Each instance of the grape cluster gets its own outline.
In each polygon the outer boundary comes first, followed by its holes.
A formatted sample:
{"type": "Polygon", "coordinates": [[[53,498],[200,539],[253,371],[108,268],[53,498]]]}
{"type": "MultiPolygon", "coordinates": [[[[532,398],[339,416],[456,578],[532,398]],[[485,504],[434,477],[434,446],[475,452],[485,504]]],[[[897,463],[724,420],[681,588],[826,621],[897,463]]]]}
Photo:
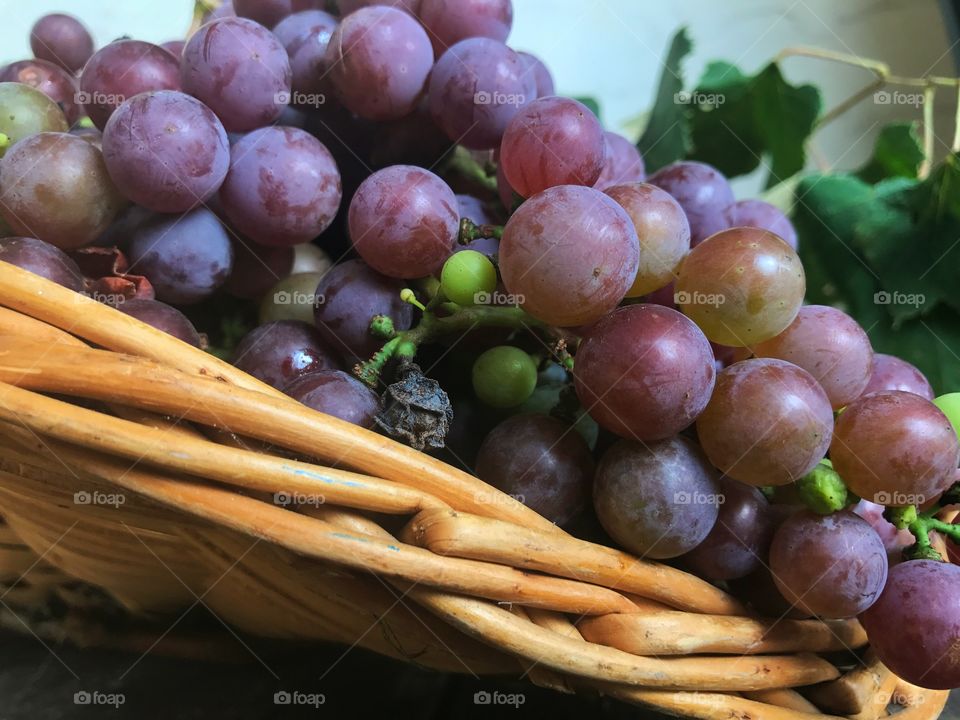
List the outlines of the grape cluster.
{"type": "Polygon", "coordinates": [[[741,199],[718,169],[686,160],[649,170],[633,142],[607,129],[584,102],[558,95],[545,62],[506,45],[513,19],[512,0],[234,0],[209,11],[189,36],[158,45],[127,37],[97,48],[82,22],[63,14],[43,16],[30,32],[34,56],[0,68],[0,259],[102,301],[191,345],[208,349],[307,406],[363,428],[403,438],[427,433],[440,454],[570,530],[647,557],[668,560],[734,591],[760,611],[794,617],[861,618],[881,659],[910,682],[937,688],[959,686],[960,570],[937,553],[937,535],[947,538],[946,559],[957,562],[960,531],[948,506],[958,501],[960,395],[936,396],[922,372],[902,359],[875,352],[865,329],[839,308],[803,304],[806,285],[797,232],[783,211],[759,199],[741,199]],[[408,418],[426,424],[434,412],[435,427],[401,427],[408,418]]]}

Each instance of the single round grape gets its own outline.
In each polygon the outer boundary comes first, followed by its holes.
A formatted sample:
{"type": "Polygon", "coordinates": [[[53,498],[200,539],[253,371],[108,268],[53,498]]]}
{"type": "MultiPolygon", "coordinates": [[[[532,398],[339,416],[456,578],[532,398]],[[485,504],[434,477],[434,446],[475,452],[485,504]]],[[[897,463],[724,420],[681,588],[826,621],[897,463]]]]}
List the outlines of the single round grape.
{"type": "Polygon", "coordinates": [[[660,306],[641,304],[617,309],[590,328],[577,352],[574,372],[576,391],[582,405],[601,426],[623,437],[644,441],[668,438],[690,425],[704,409],[714,388],[715,372],[713,354],[705,335],[681,313],[660,306]]]}
{"type": "Polygon", "coordinates": [[[843,511],[824,516],[818,515],[807,509],[789,516],[777,529],[770,548],[770,569],[777,587],[786,600],[806,612],[826,618],[846,618],[853,617],[866,610],[877,601],[887,579],[888,569],[887,555],[882,541],[870,524],[850,511],[843,511]]]}
{"type": "Polygon", "coordinates": [[[792,363],[806,370],[815,377],[824,389],[834,409],[842,408],[860,396],[869,381],[873,364],[873,352],[869,338],[860,325],[846,313],[828,306],[812,305],[801,307],[794,321],[783,332],[771,339],[754,346],[753,351],[756,356],[778,358],[792,363]]]}
{"type": "Polygon", "coordinates": [[[390,317],[397,331],[410,329],[413,318],[413,307],[399,298],[405,286],[403,282],[380,274],[359,260],[350,260],[336,266],[326,273],[315,290],[316,298],[315,318],[316,326],[331,348],[341,356],[348,365],[367,360],[386,342],[381,338],[375,337],[370,331],[371,320],[378,315],[390,317]]]}
{"type": "Polygon", "coordinates": [[[294,251],[292,247],[269,247],[236,238],[233,240],[234,260],[232,272],[224,286],[224,290],[234,297],[255,300],[260,300],[276,283],[289,276],[294,263],[294,251]]]}
{"type": "Polygon", "coordinates": [[[407,12],[415,17],[418,13],[421,0],[334,0],[342,17],[352,13],[361,8],[379,5],[388,5],[407,12]]]}
{"type": "Polygon", "coordinates": [[[220,201],[231,223],[256,242],[271,246],[290,246],[310,241],[325,231],[336,216],[342,197],[341,177],[333,156],[321,142],[303,130],[286,127],[266,127],[246,135],[230,149],[230,168],[220,192],[220,201]]]}
{"type": "Polygon", "coordinates": [[[615,186],[627,184],[642,183],[646,178],[645,164],[639,151],[635,145],[621,135],[608,131],[604,133],[605,149],[605,162],[600,176],[594,185],[596,189],[605,191],[615,186]]]}
{"type": "Polygon", "coordinates": [[[420,278],[437,272],[454,250],[459,229],[458,205],[454,193],[444,181],[429,171],[415,166],[393,166],[376,172],[364,181],[352,199],[349,211],[349,229],[354,248],[369,265],[382,274],[399,278],[420,278]]]}
{"type": "Polygon", "coordinates": [[[576,516],[587,503],[594,465],[589,448],[577,432],[564,422],[546,415],[526,414],[511,417],[496,426],[485,438],[478,453],[476,467],[477,475],[484,481],[519,500],[542,516],[558,525],[563,526],[576,516]]]}
{"type": "Polygon", "coordinates": [[[444,264],[441,274],[441,289],[447,298],[461,305],[472,305],[476,302],[478,293],[492,293],[497,288],[497,272],[492,262],[483,254],[474,250],[464,250],[454,254],[444,264]]]}
{"type": "Polygon", "coordinates": [[[729,208],[735,201],[733,190],[726,178],[716,169],[703,163],[686,161],[682,161],[663,167],[648,179],[650,183],[662,188],[673,196],[685,211],[691,228],[692,242],[694,247],[710,236],[729,227],[726,214],[729,208]]]}
{"type": "Polygon", "coordinates": [[[538,319],[557,326],[570,327],[592,323],[615,308],[625,296],[634,281],[639,265],[639,241],[633,225],[625,211],[610,198],[596,190],[581,186],[556,186],[536,195],[528,200],[512,215],[505,228],[499,249],[500,268],[504,283],[510,293],[521,297],[524,309],[538,319]]]}
{"type": "Polygon", "coordinates": [[[186,40],[172,40],[160,44],[161,47],[169,52],[178,60],[182,58],[183,51],[186,45],[186,40]]]}
{"type": "Polygon", "coordinates": [[[333,34],[339,23],[338,19],[323,10],[307,10],[290,15],[278,24],[273,31],[287,51],[291,64],[292,74],[293,104],[303,104],[299,95],[315,95],[318,102],[327,100],[325,96],[328,89],[326,55],[326,51],[333,34]]]}
{"type": "Polygon", "coordinates": [[[219,117],[226,129],[232,132],[247,132],[270,124],[277,120],[289,102],[292,85],[292,72],[287,52],[276,37],[263,26],[244,18],[225,18],[203,25],[189,40],[183,54],[180,76],[184,91],[201,100],[219,117]]]}
{"type": "Polygon", "coordinates": [[[84,110],[77,100],[78,88],[77,82],[71,74],[59,66],[41,59],[33,59],[16,62],[6,66],[0,72],[0,82],[12,82],[21,83],[36,88],[55,102],[61,108],[70,124],[78,122],[84,115],[84,110]]]}
{"type": "Polygon", "coordinates": [[[86,65],[80,79],[80,98],[88,115],[97,127],[103,130],[114,111],[123,103],[141,93],[168,90],[180,91],[180,66],[178,59],[159,46],[136,40],[117,40],[97,51],[86,65]]]}
{"type": "Polygon", "coordinates": [[[292,321],[280,321],[257,327],[245,335],[234,351],[233,364],[239,369],[282,391],[298,378],[312,372],[338,369],[338,364],[333,353],[316,329],[308,324],[292,321]]]}
{"type": "Polygon", "coordinates": [[[430,76],[429,85],[430,112],[434,120],[450,139],[472,149],[491,149],[499,146],[507,126],[517,112],[537,97],[535,74],[526,72],[526,65],[519,55],[502,43],[488,38],[470,38],[453,45],[438,60],[430,76]]]}
{"type": "Polygon", "coordinates": [[[30,42],[31,48],[36,58],[53,63],[71,73],[76,73],[83,68],[94,52],[94,42],[89,30],[76,18],[67,14],[53,13],[41,17],[31,29],[30,42]]]}
{"type": "Polygon", "coordinates": [[[908,682],[930,689],[951,689],[960,686],[960,663],[956,662],[960,632],[960,596],[956,593],[960,583],[960,567],[949,563],[926,560],[917,560],[902,563],[891,568],[885,589],[877,602],[859,618],[879,659],[895,674],[908,682]]]}
{"type": "Polygon", "coordinates": [[[765,230],[753,228],[734,228],[719,233],[693,248],[682,264],[676,284],[677,303],[681,310],[697,324],[712,341],[733,347],[752,346],[779,335],[793,322],[802,304],[806,286],[804,271],[799,256],[783,240],[765,230]]]}
{"type": "Polygon", "coordinates": [[[861,497],[883,505],[892,506],[924,504],[935,499],[951,485],[960,457],[957,435],[948,419],[932,402],[912,393],[901,391],[886,391],[865,396],[850,404],[838,418],[830,453],[835,468],[850,489],[861,497]]]}
{"type": "Polygon", "coordinates": [[[765,229],[779,236],[795,250],[798,248],[798,238],[796,230],[787,216],[777,207],[764,201],[755,199],[749,199],[740,201],[730,206],[727,211],[727,219],[730,227],[752,227],[765,229]]]}
{"type": "Polygon", "coordinates": [[[260,324],[282,320],[293,320],[313,324],[317,300],[316,289],[323,277],[324,272],[308,272],[292,274],[274,285],[263,296],[260,306],[259,316],[260,324]]]}
{"type": "Polygon", "coordinates": [[[116,305],[116,309],[125,314],[135,318],[180,340],[195,347],[201,347],[201,338],[190,320],[177,309],[158,301],[146,299],[138,299],[134,298],[123,302],[116,305]]]}
{"type": "Polygon", "coordinates": [[[200,102],[185,94],[173,90],[140,94],[119,107],[107,123],[103,137],[103,153],[111,176],[127,199],[156,212],[169,213],[187,212],[212,197],[224,182],[230,164],[230,151],[225,129],[214,114],[200,102]]]}
{"type": "Polygon", "coordinates": [[[613,539],[628,550],[643,557],[658,559],[674,558],[688,552],[704,541],[717,521],[721,493],[717,475],[695,443],[681,436],[644,444],[622,439],[607,451],[600,462],[594,479],[593,496],[595,511],[602,526],[613,539]]]}
{"type": "Polygon", "coordinates": [[[768,551],[775,525],[768,501],[759,490],[723,476],[720,481],[721,500],[717,521],[711,531],[699,545],[683,556],[684,563],[697,575],[712,580],[728,580],[742,578],[762,567],[768,551]]]}
{"type": "Polygon", "coordinates": [[[690,250],[690,228],[682,208],[668,193],[652,185],[638,182],[606,188],[605,192],[624,209],[633,222],[640,244],[640,260],[637,275],[626,297],[641,297],[671,284],[676,277],[681,263],[690,250]]]}
{"type": "Polygon", "coordinates": [[[828,397],[817,381],[806,371],[788,362],[775,359],[752,359],[737,363],[718,373],[714,392],[706,408],[697,420],[697,430],[701,445],[714,465],[730,477],[754,486],[783,485],[798,479],[813,469],[826,454],[833,433],[833,414],[828,397]]]}
{"type": "Polygon", "coordinates": [[[510,346],[497,346],[486,351],[479,356],[473,365],[472,376],[473,388],[478,398],[487,405],[498,408],[516,407],[524,402],[532,395],[537,383],[537,367],[530,355],[518,348],[510,346]]]}
{"type": "Polygon", "coordinates": [[[865,395],[877,392],[896,390],[911,392],[929,400],[934,400],[934,392],[929,382],[922,372],[910,363],[895,356],[879,353],[874,353],[872,371],[870,379],[862,394],[865,395]]]}
{"type": "Polygon", "coordinates": [[[6,262],[43,277],[76,292],[82,292],[85,288],[84,276],[75,262],[65,253],[53,245],[34,238],[22,237],[0,238],[0,261],[6,262]]]}
{"type": "Polygon", "coordinates": [[[562,185],[576,185],[593,186],[599,178],[605,162],[605,142],[602,127],[594,114],[583,104],[573,99],[558,97],[549,97],[535,100],[517,113],[506,128],[501,145],[500,160],[509,183],[521,196],[528,197],[551,187],[562,185]]]}
{"type": "Polygon", "coordinates": [[[363,118],[380,121],[398,119],[413,112],[424,89],[433,64],[433,53],[428,35],[421,25],[407,13],[392,7],[375,6],[360,9],[344,18],[331,37],[326,52],[326,63],[333,90],[339,101],[350,111],[363,118]]]}
{"type": "Polygon", "coordinates": [[[284,392],[299,402],[315,410],[366,428],[373,428],[374,419],[381,409],[380,399],[372,390],[355,378],[340,370],[322,370],[305,374],[286,386],[284,392]]]}
{"type": "Polygon", "coordinates": [[[18,235],[32,236],[68,251],[91,244],[108,228],[124,205],[123,199],[111,180],[101,152],[97,147],[77,137],[64,133],[41,133],[18,142],[0,161],[0,213],[18,235]]]}
{"type": "Polygon", "coordinates": [[[536,97],[539,98],[555,95],[555,85],[552,75],[546,65],[541,59],[530,53],[526,52],[517,52],[525,66],[524,74],[533,76],[535,80],[536,92],[536,97]]]}
{"type": "Polygon", "coordinates": [[[333,30],[339,24],[339,20],[329,13],[319,10],[313,9],[294,13],[286,17],[273,28],[273,32],[291,57],[307,42],[316,42],[325,46],[328,42],[333,30]]]}
{"type": "Polygon", "coordinates": [[[158,216],[138,229],[127,246],[127,254],[130,261],[130,272],[146,276],[152,284],[160,301],[176,305],[194,304],[210,296],[226,282],[232,270],[233,260],[233,248],[229,237],[220,220],[209,210],[201,208],[181,216],[158,216]]]}
{"type": "Polygon", "coordinates": [[[486,37],[505,43],[511,29],[513,20],[512,0],[421,0],[419,10],[419,19],[428,32],[437,56],[442,55],[444,51],[461,40],[474,37],[486,37]]]}
{"type": "Polygon", "coordinates": [[[0,133],[7,135],[10,145],[6,147],[0,147],[0,159],[14,145],[20,140],[39,133],[48,132],[67,132],[69,126],[63,111],[56,102],[39,90],[19,82],[0,82],[0,107],[4,108],[0,116],[0,133]]]}
{"type": "Polygon", "coordinates": [[[298,245],[293,248],[294,254],[294,262],[289,274],[297,274],[313,272],[323,274],[333,266],[333,262],[328,253],[316,245],[307,243],[298,245]]]}

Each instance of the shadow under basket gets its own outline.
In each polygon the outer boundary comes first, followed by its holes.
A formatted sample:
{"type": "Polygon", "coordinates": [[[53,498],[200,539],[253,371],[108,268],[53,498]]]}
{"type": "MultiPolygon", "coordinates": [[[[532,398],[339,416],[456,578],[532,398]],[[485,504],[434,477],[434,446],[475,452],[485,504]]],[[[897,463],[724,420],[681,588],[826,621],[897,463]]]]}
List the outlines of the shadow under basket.
{"type": "MultiPolygon", "coordinates": [[[[175,616],[200,598],[215,614],[240,631],[270,638],[355,644],[388,656],[447,672],[515,675],[562,692],[599,693],[683,717],[790,719],[842,716],[873,719],[887,714],[888,703],[900,704],[902,720],[938,717],[948,693],[918,689],[896,678],[873,657],[858,622],[759,618],[725,591],[677,569],[572,537],[516,501],[462,471],[374,433],[310,410],[227,364],[100,303],[0,261],[0,515],[0,580],[20,607],[42,602],[46,593],[79,581],[97,587],[135,617],[175,616]],[[303,503],[277,504],[278,493],[303,503]]],[[[75,595],[60,593],[65,602],[84,602],[75,595]]]]}

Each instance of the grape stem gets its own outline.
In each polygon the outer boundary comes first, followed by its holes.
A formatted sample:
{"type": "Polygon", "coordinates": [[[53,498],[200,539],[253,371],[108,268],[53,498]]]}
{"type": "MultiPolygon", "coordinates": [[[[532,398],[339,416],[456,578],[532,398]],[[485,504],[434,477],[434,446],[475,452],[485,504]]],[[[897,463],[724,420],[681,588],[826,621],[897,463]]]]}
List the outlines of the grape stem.
{"type": "Polygon", "coordinates": [[[470,152],[459,145],[448,161],[447,169],[457,173],[469,180],[494,193],[498,191],[498,184],[495,171],[492,167],[482,165],[472,156],[470,152]]]}
{"type": "MultiPolygon", "coordinates": [[[[556,339],[558,348],[561,344],[564,353],[568,343],[574,340],[573,336],[534,318],[517,306],[476,306],[464,307],[451,302],[444,302],[437,307],[446,314],[439,316],[431,310],[425,311],[419,324],[412,329],[395,333],[371,359],[357,366],[354,370],[357,377],[371,387],[376,387],[383,371],[389,361],[395,357],[412,360],[421,345],[446,337],[465,334],[478,327],[498,327],[514,329],[536,329],[556,339]]],[[[382,337],[388,329],[394,329],[392,321],[387,326],[382,315],[372,318],[370,329],[372,334],[382,337]]],[[[565,358],[560,355],[558,359],[566,365],[565,358]]],[[[570,368],[573,361],[567,352],[570,368]]]]}
{"type": "Polygon", "coordinates": [[[466,245],[475,240],[481,238],[493,238],[499,240],[503,237],[504,226],[486,224],[482,225],[478,225],[468,218],[462,218],[460,224],[458,242],[462,245],[466,245]]]}
{"type": "Polygon", "coordinates": [[[888,508],[884,515],[886,519],[899,529],[906,529],[915,537],[916,543],[904,551],[905,558],[913,560],[918,559],[944,560],[937,549],[933,547],[929,537],[930,531],[937,531],[946,537],[952,542],[960,544],[960,526],[945,522],[935,516],[941,509],[939,504],[925,513],[919,513],[914,505],[900,508],[888,508]]]}

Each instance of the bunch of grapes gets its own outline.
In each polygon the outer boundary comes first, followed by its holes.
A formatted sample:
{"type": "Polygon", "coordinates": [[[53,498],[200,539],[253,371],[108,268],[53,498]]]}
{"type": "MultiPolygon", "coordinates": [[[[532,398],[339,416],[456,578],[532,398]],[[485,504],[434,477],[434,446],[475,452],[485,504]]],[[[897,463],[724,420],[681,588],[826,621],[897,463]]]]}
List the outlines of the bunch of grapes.
{"type": "Polygon", "coordinates": [[[192,345],[228,354],[236,366],[320,412],[396,438],[466,468],[576,534],[620,546],[642,557],[666,559],[786,615],[861,619],[881,659],[903,678],[934,689],[960,686],[960,578],[950,504],[957,501],[959,394],[937,397],[915,366],[874,351],[863,327],[838,308],[803,305],[806,286],[796,232],[783,212],[760,200],[737,201],[726,177],[705,163],[676,162],[649,176],[635,144],[605,128],[584,103],[555,94],[553,78],[542,60],[506,45],[513,19],[511,0],[339,0],[336,8],[321,0],[234,1],[211,11],[189,37],[159,45],[124,38],[97,49],[84,26],[68,15],[46,15],[31,30],[34,57],[0,68],[0,259],[105,302],[192,345]]]}

